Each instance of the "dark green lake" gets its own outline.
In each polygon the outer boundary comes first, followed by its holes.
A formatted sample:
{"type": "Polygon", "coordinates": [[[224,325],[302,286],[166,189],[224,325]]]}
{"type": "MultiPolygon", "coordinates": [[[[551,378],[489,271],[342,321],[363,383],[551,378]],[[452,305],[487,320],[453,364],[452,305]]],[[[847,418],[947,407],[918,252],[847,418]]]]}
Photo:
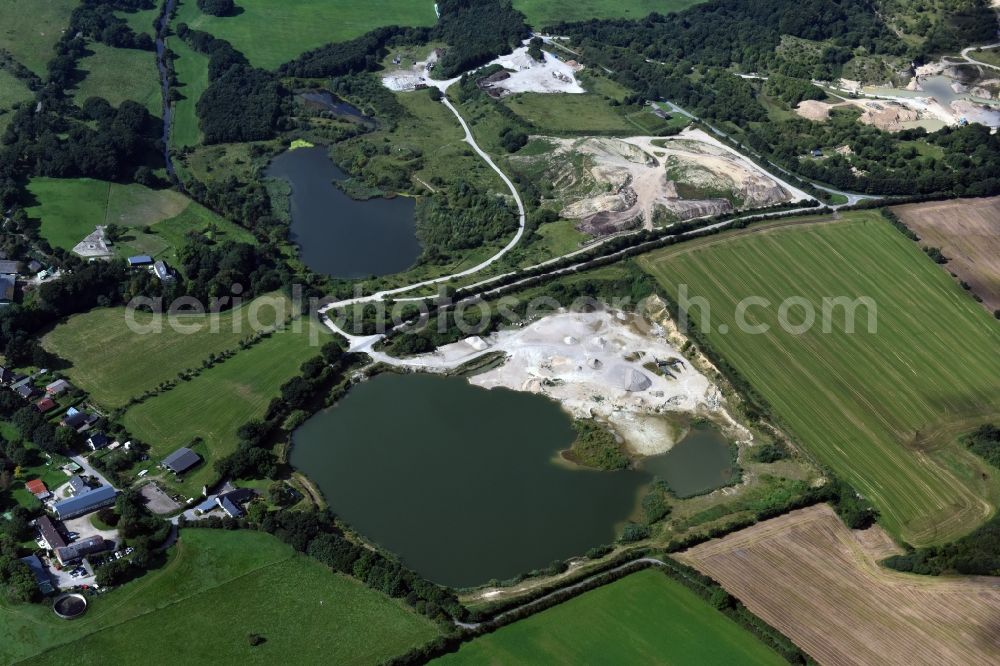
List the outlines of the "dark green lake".
{"type": "Polygon", "coordinates": [[[317,146],[286,151],[272,160],[265,174],[268,178],[282,178],[291,184],[290,210],[291,216],[290,238],[299,247],[301,260],[314,271],[336,277],[357,278],[395,273],[406,270],[416,262],[421,250],[416,237],[414,217],[415,200],[407,197],[376,198],[365,201],[353,200],[332,183],[347,177],[330,158],[326,147],[317,146]]]}
{"type": "MultiPolygon", "coordinates": [[[[538,395],[501,389],[487,390],[472,386],[465,379],[423,375],[383,374],[356,386],[338,405],[314,416],[295,432],[290,462],[316,482],[333,511],[365,536],[399,555],[407,565],[433,581],[457,587],[473,586],[547,566],[551,561],[583,554],[589,547],[613,541],[621,524],[634,512],[641,494],[654,477],[645,468],[653,464],[661,474],[661,464],[671,453],[644,460],[640,470],[601,472],[574,468],[559,461],[559,452],[571,445],[575,435],[570,420],[556,403],[538,395]]],[[[716,480],[721,473],[717,467],[711,477],[716,480]]]]}

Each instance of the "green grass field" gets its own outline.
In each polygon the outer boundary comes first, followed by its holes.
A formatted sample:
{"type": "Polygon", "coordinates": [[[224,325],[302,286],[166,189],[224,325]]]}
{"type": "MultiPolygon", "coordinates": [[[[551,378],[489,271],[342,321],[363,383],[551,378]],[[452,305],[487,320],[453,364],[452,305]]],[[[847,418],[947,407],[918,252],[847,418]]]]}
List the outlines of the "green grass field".
{"type": "MultiPolygon", "coordinates": [[[[208,356],[236,347],[256,330],[251,324],[251,312],[255,311],[254,320],[266,328],[275,324],[275,308],[262,306],[266,301],[262,301],[222,313],[218,316],[217,332],[212,333],[210,315],[180,315],[177,320],[183,325],[198,324],[202,329],[199,333],[185,334],[171,327],[165,317],[160,319],[162,332],[145,334],[135,333],[128,327],[125,308],[104,308],[73,316],[50,331],[41,341],[44,347],[72,364],[65,372],[73,383],[85,390],[102,406],[112,408],[123,405],[132,397],[154,388],[164,381],[175,379],[179,371],[198,367],[208,356]],[[109,349],[117,350],[115,354],[108,354],[109,349]]],[[[147,313],[135,313],[135,322],[146,327],[154,321],[154,315],[147,313]]],[[[278,303],[289,304],[287,299],[280,297],[278,303]]]]}
{"type": "MultiPolygon", "coordinates": [[[[783,222],[686,243],[640,257],[639,264],[659,280],[668,296],[677,300],[679,285],[686,283],[689,297],[703,297],[712,306],[708,340],[770,403],[780,423],[813,455],[871,499],[881,513],[880,522],[894,534],[915,545],[945,542],[971,530],[991,513],[998,497],[995,475],[955,441],[958,434],[1000,413],[1000,326],[913,243],[873,212],[848,213],[841,222],[783,222]],[[834,309],[829,333],[822,332],[822,297],[872,298],[877,307],[877,333],[869,335],[867,309],[858,308],[855,333],[846,333],[844,308],[834,309]],[[815,308],[816,325],[798,336],[778,326],[779,304],[791,296],[802,297],[815,308]],[[750,296],[764,297],[770,304],[748,309],[746,323],[770,325],[767,334],[740,333],[735,313],[738,302],[750,296]]],[[[801,323],[803,308],[795,306],[787,316],[791,324],[801,323]]],[[[691,319],[696,323],[703,317],[695,306],[691,319]]]]}
{"type": "Polygon", "coordinates": [[[514,7],[524,13],[529,24],[536,29],[560,22],[582,21],[590,19],[620,18],[637,19],[643,18],[654,12],[665,14],[682,10],[694,5],[700,4],[701,0],[625,0],[618,2],[611,0],[513,0],[514,7]]]}
{"type": "Polygon", "coordinates": [[[561,94],[519,93],[503,98],[504,103],[513,111],[538,127],[540,133],[561,135],[566,133],[609,132],[628,134],[634,134],[640,131],[636,125],[628,121],[623,115],[600,96],[588,93],[578,94],[561,94]]]}
{"type": "Polygon", "coordinates": [[[116,11],[115,15],[124,19],[129,26],[137,33],[145,33],[155,38],[155,29],[154,24],[159,14],[159,6],[151,8],[132,12],[124,11],[116,11]]]}
{"type": "Polygon", "coordinates": [[[201,13],[194,0],[184,0],[179,7],[176,22],[185,22],[192,28],[206,31],[215,36],[229,41],[238,50],[244,53],[254,66],[273,69],[306,51],[323,45],[352,39],[380,26],[395,25],[420,27],[433,25],[436,20],[433,3],[407,0],[299,0],[293,3],[270,0],[238,0],[237,5],[243,12],[231,17],[215,17],[201,13]]]}
{"type": "Polygon", "coordinates": [[[0,134],[4,131],[10,120],[13,105],[19,102],[30,100],[33,98],[33,94],[24,83],[5,70],[0,70],[0,134]]]}
{"type": "Polygon", "coordinates": [[[172,38],[168,40],[168,47],[178,56],[174,61],[174,69],[179,83],[178,92],[184,97],[173,104],[171,139],[173,147],[193,146],[200,143],[201,133],[199,128],[196,107],[197,102],[208,85],[208,57],[191,49],[182,39],[172,38]]]}
{"type": "Polygon", "coordinates": [[[116,107],[126,100],[133,100],[146,107],[153,116],[160,117],[162,113],[162,98],[154,52],[110,47],[96,42],[90,42],[86,48],[93,53],[79,60],[79,68],[86,74],[75,90],[75,99],[79,105],[92,96],[102,97],[116,107]]]}
{"type": "Polygon", "coordinates": [[[784,660],[752,635],[686,588],[656,570],[644,570],[589,592],[463,645],[458,652],[436,660],[442,664],[580,663],[713,664],[784,664],[784,660]]]}
{"type": "MultiPolygon", "coordinates": [[[[314,346],[309,343],[310,327],[303,322],[302,332],[282,331],[212,368],[205,370],[198,376],[129,409],[122,418],[122,423],[133,436],[149,444],[151,458],[157,460],[200,437],[205,441],[194,448],[208,461],[184,478],[184,489],[200,490],[202,485],[215,477],[211,462],[227,455],[236,449],[238,428],[249,420],[263,416],[271,399],[278,396],[280,385],[299,374],[301,363],[319,354],[319,345],[314,346]]],[[[331,334],[318,322],[315,329],[319,344],[326,342],[331,334]]]]}
{"type": "Polygon", "coordinates": [[[184,663],[248,664],[281,662],[293,654],[297,663],[377,663],[430,640],[438,633],[434,624],[401,604],[351,579],[334,573],[271,536],[260,532],[184,529],[167,565],[103,596],[93,598],[86,614],[71,622],[58,619],[46,605],[0,605],[0,663],[24,660],[30,664],[107,664],[111,654],[115,663],[155,664],[184,663]],[[246,636],[257,632],[267,641],[251,648],[246,636]]]}
{"type": "Polygon", "coordinates": [[[53,246],[70,250],[98,225],[113,223],[130,228],[124,238],[115,245],[116,252],[123,257],[144,253],[176,265],[176,251],[185,244],[184,234],[187,230],[204,231],[213,227],[217,239],[255,242],[252,234],[173,190],[154,190],[138,184],[120,184],[90,179],[64,179],[37,177],[30,181],[27,188],[37,204],[27,209],[28,216],[41,221],[41,235],[53,246]]]}
{"type": "Polygon", "coordinates": [[[44,77],[47,71],[46,66],[54,55],[53,47],[62,35],[62,31],[68,26],[71,12],[79,4],[78,0],[47,0],[31,3],[29,8],[20,0],[0,0],[0,48],[10,51],[16,59],[40,76],[44,77]]]}

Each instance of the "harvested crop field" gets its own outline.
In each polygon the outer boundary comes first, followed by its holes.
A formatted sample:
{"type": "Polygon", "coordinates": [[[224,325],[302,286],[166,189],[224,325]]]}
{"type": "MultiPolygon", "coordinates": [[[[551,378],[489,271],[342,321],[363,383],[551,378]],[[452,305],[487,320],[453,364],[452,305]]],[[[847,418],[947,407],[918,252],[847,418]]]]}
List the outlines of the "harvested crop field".
{"type": "Polygon", "coordinates": [[[683,284],[694,303],[690,316],[710,344],[766,401],[776,417],[809,453],[851,484],[878,508],[880,525],[910,544],[938,544],[968,533],[992,514],[998,500],[995,471],[956,442],[959,434],[1000,415],[1000,325],[912,242],[874,211],[843,213],[838,221],[821,217],[786,220],[679,244],[641,256],[637,262],[659,280],[670,298],[677,300],[683,284]],[[824,299],[842,299],[824,317],[824,299]],[[814,325],[796,329],[811,309],[814,325]],[[846,322],[852,311],[853,333],[846,322]]]}
{"type": "Polygon", "coordinates": [[[972,292],[980,297],[989,312],[1000,310],[1000,197],[992,197],[903,205],[893,209],[903,222],[921,238],[921,244],[940,248],[949,261],[943,267],[971,286],[972,292]]]}
{"type": "Polygon", "coordinates": [[[758,616],[773,625],[819,662],[825,664],[930,665],[995,663],[1000,652],[1000,578],[931,578],[893,572],[879,567],[876,562],[897,550],[879,526],[862,531],[850,531],[828,505],[818,505],[782,516],[700,545],[677,556],[719,582],[758,616]]]}

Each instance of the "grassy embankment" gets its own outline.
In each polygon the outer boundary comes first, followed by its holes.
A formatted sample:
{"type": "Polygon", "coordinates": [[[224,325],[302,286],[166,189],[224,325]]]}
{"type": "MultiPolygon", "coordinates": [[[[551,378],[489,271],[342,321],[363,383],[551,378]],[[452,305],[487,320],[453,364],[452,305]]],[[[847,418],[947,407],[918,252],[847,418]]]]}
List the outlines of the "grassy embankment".
{"type": "MultiPolygon", "coordinates": [[[[687,284],[689,297],[704,297],[711,306],[711,325],[706,332],[709,343],[770,403],[775,416],[811,454],[852,484],[880,510],[880,522],[896,536],[914,544],[943,543],[969,531],[993,513],[999,494],[995,476],[986,465],[956,443],[957,434],[1000,414],[1000,326],[912,243],[873,212],[846,213],[844,221],[794,225],[783,222],[690,242],[645,255],[639,261],[676,300],[679,284],[687,284]],[[877,332],[868,333],[866,308],[858,307],[855,333],[846,333],[844,308],[834,309],[829,333],[822,332],[822,297],[868,297],[877,305],[877,332]],[[793,296],[805,298],[816,310],[816,325],[798,336],[778,326],[779,304],[793,296]],[[751,295],[766,298],[770,304],[747,310],[747,324],[771,326],[766,335],[741,332],[735,317],[737,303],[751,295]]],[[[792,324],[802,323],[803,307],[795,306],[787,316],[792,324]]],[[[697,324],[701,315],[695,307],[692,318],[697,324]]]]}
{"type": "Polygon", "coordinates": [[[192,28],[206,31],[215,36],[227,40],[247,57],[254,66],[272,69],[313,48],[354,38],[377,27],[389,25],[414,26],[432,26],[436,20],[433,3],[408,0],[343,0],[333,3],[326,0],[302,0],[292,3],[278,3],[271,0],[241,0],[238,4],[241,12],[231,17],[215,17],[202,13],[194,0],[185,0],[179,6],[176,22],[186,22],[192,28]]]}
{"type": "Polygon", "coordinates": [[[0,658],[2,662],[104,664],[112,654],[119,663],[238,663],[279,661],[293,653],[301,663],[377,663],[432,639],[438,631],[432,623],[401,604],[325,567],[266,534],[256,532],[185,529],[165,566],[108,594],[92,599],[86,615],[69,623],[56,617],[47,605],[10,605],[0,600],[0,658]],[[248,634],[258,633],[266,642],[251,647],[248,634]]]}
{"type": "Polygon", "coordinates": [[[121,184],[85,178],[71,179],[36,177],[29,182],[28,190],[37,203],[26,210],[29,217],[41,220],[41,234],[52,246],[70,250],[97,226],[114,223],[128,228],[124,238],[114,245],[115,252],[122,257],[145,253],[173,265],[177,265],[177,250],[186,243],[184,236],[188,230],[204,232],[214,228],[213,235],[219,242],[230,240],[253,243],[254,239],[250,233],[174,190],[153,190],[135,183],[121,184]]]}
{"type": "Polygon", "coordinates": [[[442,664],[525,663],[614,663],[783,664],[784,660],[749,633],[689,590],[655,570],[644,570],[594,590],[466,644],[457,652],[437,661],[442,664]]]}

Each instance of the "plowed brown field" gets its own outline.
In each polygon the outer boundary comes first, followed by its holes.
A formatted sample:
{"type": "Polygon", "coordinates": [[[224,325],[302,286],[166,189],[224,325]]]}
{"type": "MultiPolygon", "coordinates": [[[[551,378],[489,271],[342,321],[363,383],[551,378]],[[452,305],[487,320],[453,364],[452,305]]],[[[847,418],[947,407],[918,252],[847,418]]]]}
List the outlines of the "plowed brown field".
{"type": "Polygon", "coordinates": [[[828,505],[819,505],[784,515],[683,552],[678,558],[714,578],[756,614],[773,625],[822,664],[923,665],[1000,664],[1000,578],[936,578],[903,574],[878,567],[877,560],[899,551],[879,526],[863,531],[849,531],[828,505]]]}
{"type": "Polygon", "coordinates": [[[904,205],[893,209],[905,224],[921,238],[921,245],[938,246],[949,260],[944,267],[969,284],[972,291],[983,299],[983,303],[991,313],[1000,309],[1000,196],[991,198],[967,199],[904,205]]]}

